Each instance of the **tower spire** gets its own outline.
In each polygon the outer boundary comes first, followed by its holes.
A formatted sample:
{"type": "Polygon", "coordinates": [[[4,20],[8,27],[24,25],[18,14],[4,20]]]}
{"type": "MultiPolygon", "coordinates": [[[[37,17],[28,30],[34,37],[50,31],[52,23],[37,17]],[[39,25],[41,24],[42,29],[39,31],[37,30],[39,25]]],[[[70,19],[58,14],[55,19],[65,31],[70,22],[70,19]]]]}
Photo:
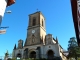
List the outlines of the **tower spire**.
{"type": "Polygon", "coordinates": [[[16,45],[15,43],[14,50],[16,49],[16,45]]]}
{"type": "Polygon", "coordinates": [[[56,43],[58,43],[58,39],[56,35],[56,43]]]}

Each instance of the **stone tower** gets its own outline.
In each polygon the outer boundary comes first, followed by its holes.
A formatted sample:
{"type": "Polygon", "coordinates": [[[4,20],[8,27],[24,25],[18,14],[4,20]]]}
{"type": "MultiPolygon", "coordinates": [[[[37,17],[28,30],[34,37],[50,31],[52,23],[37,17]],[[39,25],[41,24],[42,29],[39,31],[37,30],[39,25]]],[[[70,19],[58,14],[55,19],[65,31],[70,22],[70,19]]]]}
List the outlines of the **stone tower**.
{"type": "Polygon", "coordinates": [[[37,12],[36,12],[32,14],[29,15],[29,23],[27,31],[27,36],[26,40],[25,45],[34,45],[41,44],[45,44],[45,37],[46,33],[45,24],[45,19],[41,12],[39,11],[37,12]]]}
{"type": "Polygon", "coordinates": [[[23,40],[20,39],[18,42],[18,49],[22,49],[23,47],[23,40]]]}

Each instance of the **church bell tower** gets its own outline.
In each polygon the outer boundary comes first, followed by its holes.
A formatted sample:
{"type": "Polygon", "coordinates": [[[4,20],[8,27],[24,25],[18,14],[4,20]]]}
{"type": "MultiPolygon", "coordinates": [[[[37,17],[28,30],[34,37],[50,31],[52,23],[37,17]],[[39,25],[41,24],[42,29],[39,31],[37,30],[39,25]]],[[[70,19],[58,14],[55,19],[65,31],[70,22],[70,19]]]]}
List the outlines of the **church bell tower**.
{"type": "Polygon", "coordinates": [[[46,33],[45,24],[45,19],[41,12],[39,11],[34,13],[29,15],[29,23],[27,31],[27,38],[25,44],[26,45],[34,45],[41,44],[45,44],[45,37],[46,33]]]}

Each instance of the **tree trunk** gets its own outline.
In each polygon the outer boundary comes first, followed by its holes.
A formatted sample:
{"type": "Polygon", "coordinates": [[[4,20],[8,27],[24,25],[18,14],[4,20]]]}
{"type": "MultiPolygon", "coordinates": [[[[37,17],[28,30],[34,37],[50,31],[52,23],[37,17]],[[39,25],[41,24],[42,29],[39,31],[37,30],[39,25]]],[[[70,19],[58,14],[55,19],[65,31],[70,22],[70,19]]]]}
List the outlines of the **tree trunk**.
{"type": "Polygon", "coordinates": [[[77,60],[77,55],[76,53],[75,58],[77,60]]]}

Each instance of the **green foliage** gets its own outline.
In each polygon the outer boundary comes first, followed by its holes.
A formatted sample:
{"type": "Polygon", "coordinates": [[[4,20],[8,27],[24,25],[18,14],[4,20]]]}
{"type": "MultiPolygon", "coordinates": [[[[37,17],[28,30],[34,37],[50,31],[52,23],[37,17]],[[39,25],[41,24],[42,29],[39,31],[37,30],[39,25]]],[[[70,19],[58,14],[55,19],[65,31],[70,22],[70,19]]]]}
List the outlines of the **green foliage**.
{"type": "Polygon", "coordinates": [[[9,56],[8,49],[7,52],[5,54],[5,58],[9,56]]]}
{"type": "Polygon", "coordinates": [[[13,60],[10,58],[8,58],[8,60],[13,60]]]}
{"type": "Polygon", "coordinates": [[[77,59],[80,60],[80,58],[77,59]]]}
{"type": "Polygon", "coordinates": [[[29,58],[25,60],[48,60],[44,58],[39,59],[33,58],[29,58]]]}
{"type": "Polygon", "coordinates": [[[25,59],[28,60],[34,60],[30,58],[27,58],[29,59],[25,59]]]}
{"type": "Polygon", "coordinates": [[[16,58],[12,58],[12,60],[16,60],[16,58]]]}
{"type": "Polygon", "coordinates": [[[26,59],[21,59],[24,60],[48,60],[44,58],[39,59],[33,58],[30,58],[26,59]]]}
{"type": "Polygon", "coordinates": [[[68,41],[68,49],[70,47],[74,47],[78,46],[77,43],[76,39],[77,38],[73,37],[69,39],[71,40],[68,41]]]}
{"type": "MultiPolygon", "coordinates": [[[[49,59],[43,58],[39,59],[33,58],[30,58],[26,59],[20,59],[23,60],[47,60],[49,59]]],[[[58,57],[54,58],[54,60],[61,60],[59,59],[61,58],[58,57]]],[[[14,58],[12,59],[10,60],[17,60],[14,58]]]]}
{"type": "Polygon", "coordinates": [[[45,58],[40,58],[42,59],[38,59],[41,60],[48,60],[45,58]]]}
{"type": "Polygon", "coordinates": [[[71,40],[68,41],[68,49],[69,53],[68,58],[77,58],[78,54],[79,56],[80,50],[80,46],[79,48],[75,37],[73,37],[69,39],[71,40]]]}

